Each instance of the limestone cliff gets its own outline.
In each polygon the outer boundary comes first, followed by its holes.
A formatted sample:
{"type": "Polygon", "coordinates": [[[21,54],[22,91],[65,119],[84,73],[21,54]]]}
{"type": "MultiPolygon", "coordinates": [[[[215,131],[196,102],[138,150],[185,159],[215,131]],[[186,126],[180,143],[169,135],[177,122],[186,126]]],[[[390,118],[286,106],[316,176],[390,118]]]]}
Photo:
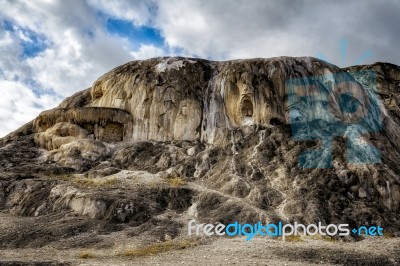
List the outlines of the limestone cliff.
{"type": "MultiPolygon", "coordinates": [[[[220,142],[225,143],[229,135],[229,131],[244,126],[277,124],[290,124],[289,114],[293,106],[289,106],[288,101],[289,92],[285,84],[288,80],[311,77],[321,77],[320,83],[324,85],[328,82],[339,83],[344,76],[354,82],[354,77],[335,66],[313,58],[299,58],[279,57],[281,58],[241,60],[222,62],[209,62],[204,60],[181,58],[161,58],[130,62],[107,73],[94,82],[93,87],[68,99],[61,104],[60,108],[92,107],[111,108],[127,111],[132,117],[131,121],[122,123],[116,122],[129,128],[124,136],[124,140],[140,141],[145,140],[167,141],[174,140],[199,140],[210,144],[220,142]]],[[[391,78],[398,79],[396,70],[392,70],[391,78]]],[[[399,99],[391,97],[392,105],[399,99]]],[[[389,92],[378,89],[381,95],[389,92]]],[[[35,122],[36,130],[42,131],[35,122]]],[[[44,112],[38,119],[47,116],[44,112]]],[[[387,116],[385,110],[380,110],[383,114],[387,116]]]]}

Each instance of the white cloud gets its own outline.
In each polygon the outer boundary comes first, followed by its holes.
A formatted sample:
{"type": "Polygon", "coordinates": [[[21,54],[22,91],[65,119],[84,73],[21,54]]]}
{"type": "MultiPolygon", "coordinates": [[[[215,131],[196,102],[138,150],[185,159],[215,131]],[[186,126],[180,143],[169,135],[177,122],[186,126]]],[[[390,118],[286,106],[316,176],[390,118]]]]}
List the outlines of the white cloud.
{"type": "Polygon", "coordinates": [[[136,25],[145,25],[150,23],[152,19],[152,9],[154,9],[156,4],[153,0],[132,0],[128,1],[108,0],[88,0],[89,4],[94,7],[117,18],[132,21],[136,25]]]}
{"type": "Polygon", "coordinates": [[[20,27],[29,29],[37,34],[44,35],[48,41],[48,47],[37,56],[22,60],[23,50],[20,41],[29,41],[28,36],[23,35],[22,31],[17,28],[15,34],[0,27],[0,78],[2,83],[0,88],[5,99],[14,102],[10,106],[4,100],[0,102],[0,107],[3,111],[0,115],[1,136],[29,121],[41,110],[55,106],[44,101],[50,98],[58,103],[61,99],[71,95],[75,92],[89,87],[100,75],[114,67],[133,59],[128,41],[107,34],[103,28],[103,22],[97,17],[94,9],[81,1],[47,1],[24,2],[0,1],[2,8],[0,12],[0,18],[9,20],[20,27]],[[37,87],[44,89],[39,99],[28,86],[23,84],[23,80],[33,80],[37,87]],[[20,111],[15,104],[22,105],[25,100],[25,107],[20,111]],[[46,93],[50,90],[54,92],[55,96],[46,93]],[[20,99],[13,99],[14,95],[20,95],[20,99]]]}
{"type": "Polygon", "coordinates": [[[14,80],[18,78],[24,78],[29,72],[29,68],[25,65],[19,63],[19,58],[22,52],[22,48],[19,44],[18,39],[9,32],[5,31],[0,25],[0,59],[1,57],[0,64],[0,78],[8,80],[14,80]]]}
{"type": "Polygon", "coordinates": [[[156,47],[152,45],[141,45],[138,51],[132,52],[131,53],[132,57],[136,59],[137,60],[147,59],[161,56],[165,55],[165,51],[162,49],[158,47],[156,47]]]}
{"type": "Polygon", "coordinates": [[[284,2],[260,1],[233,1],[213,1],[205,2],[192,0],[186,1],[173,0],[159,2],[158,15],[154,23],[159,27],[167,42],[171,46],[179,46],[190,52],[203,57],[210,57],[214,59],[227,59],[264,56],[269,57],[284,55],[300,55],[300,51],[293,43],[300,44],[296,41],[303,39],[304,30],[296,31],[299,27],[293,23],[293,17],[300,15],[295,11],[302,8],[287,8],[284,2]],[[287,42],[287,32],[280,29],[290,27],[290,38],[295,41],[287,42]]]}
{"type": "Polygon", "coordinates": [[[97,18],[94,10],[88,5],[80,1],[58,1],[50,2],[39,1],[23,3],[6,2],[5,9],[8,17],[23,27],[27,27],[38,33],[44,34],[51,44],[43,53],[20,63],[29,68],[31,76],[44,87],[51,88],[58,94],[65,97],[70,95],[78,90],[86,88],[91,85],[96,78],[112,68],[132,59],[126,41],[107,35],[102,28],[102,22],[97,18]]]}
{"type": "Polygon", "coordinates": [[[38,96],[33,93],[32,90],[25,85],[19,82],[0,80],[0,91],[2,96],[0,98],[0,136],[4,136],[14,130],[18,127],[35,118],[41,111],[55,107],[62,99],[56,96],[46,95],[38,96]]]}
{"type": "Polygon", "coordinates": [[[400,61],[400,54],[395,52],[400,37],[398,33],[400,1],[388,0],[379,3],[371,0],[359,1],[327,1],[307,0],[293,1],[235,0],[204,1],[188,0],[171,0],[167,1],[158,1],[158,11],[154,23],[161,31],[168,45],[181,47],[187,51],[203,57],[217,59],[225,59],[257,57],[292,56],[316,56],[319,51],[323,53],[334,63],[341,64],[339,40],[343,38],[348,39],[349,47],[347,54],[347,65],[354,63],[363,52],[369,49],[373,51],[373,56],[362,63],[372,63],[376,61],[387,61],[395,63],[400,61]]]}

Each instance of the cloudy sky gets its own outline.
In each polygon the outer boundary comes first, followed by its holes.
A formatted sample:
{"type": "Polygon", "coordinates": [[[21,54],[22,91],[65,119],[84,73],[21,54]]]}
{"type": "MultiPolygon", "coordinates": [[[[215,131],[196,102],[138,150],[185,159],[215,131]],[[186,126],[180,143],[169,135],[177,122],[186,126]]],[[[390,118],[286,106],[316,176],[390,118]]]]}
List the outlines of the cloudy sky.
{"type": "Polygon", "coordinates": [[[106,0],[40,0],[30,1],[0,0],[0,137],[34,118],[43,110],[55,107],[64,98],[91,85],[97,77],[116,66],[132,60],[163,56],[182,55],[217,60],[258,57],[291,56],[312,56],[322,58],[340,66],[381,61],[400,64],[400,53],[398,49],[400,41],[400,0],[379,1],[365,0],[354,1],[284,0],[210,0],[206,1],[176,0],[129,0],[124,1],[106,0]]]}

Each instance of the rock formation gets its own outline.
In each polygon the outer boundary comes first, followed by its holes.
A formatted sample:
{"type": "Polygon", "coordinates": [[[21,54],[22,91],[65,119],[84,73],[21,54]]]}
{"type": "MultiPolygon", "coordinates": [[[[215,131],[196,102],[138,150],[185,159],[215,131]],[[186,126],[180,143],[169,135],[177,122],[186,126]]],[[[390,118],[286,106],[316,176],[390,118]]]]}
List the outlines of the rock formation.
{"type": "Polygon", "coordinates": [[[120,109],[111,108],[89,107],[82,107],[80,108],[70,108],[66,109],[58,108],[51,110],[42,112],[39,117],[34,120],[33,125],[36,133],[35,140],[39,146],[49,150],[54,149],[58,149],[60,146],[69,142],[75,138],[80,139],[90,138],[106,142],[113,142],[129,140],[132,129],[132,116],[127,112],[120,109]]]}
{"type": "MultiPolygon", "coordinates": [[[[117,230],[137,230],[161,239],[167,234],[175,238],[186,224],[179,217],[193,218],[205,222],[257,221],[261,219],[292,221],[307,223],[348,223],[352,226],[378,224],[394,234],[400,232],[400,66],[384,63],[351,67],[343,69],[311,57],[294,58],[286,57],[215,62],[199,59],[175,57],[134,61],[118,67],[100,77],[91,87],[66,99],[55,109],[43,112],[33,121],[0,140],[0,209],[14,215],[35,216],[58,221],[60,214],[72,212],[88,221],[101,221],[100,225],[89,222],[85,230],[99,226],[119,226],[117,230]]],[[[36,245],[42,245],[55,240],[43,239],[36,245]]],[[[0,245],[9,246],[14,244],[3,241],[0,245]]],[[[15,245],[21,245],[16,239],[15,245]]]]}

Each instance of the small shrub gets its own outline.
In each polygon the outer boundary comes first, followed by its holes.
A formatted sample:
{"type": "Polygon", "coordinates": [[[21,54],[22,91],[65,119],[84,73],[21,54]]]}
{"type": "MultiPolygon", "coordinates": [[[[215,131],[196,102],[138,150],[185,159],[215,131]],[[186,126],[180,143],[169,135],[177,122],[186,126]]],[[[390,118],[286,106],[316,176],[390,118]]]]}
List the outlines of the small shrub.
{"type": "Polygon", "coordinates": [[[163,173],[161,177],[164,180],[170,185],[174,187],[178,187],[183,186],[187,184],[187,182],[184,178],[180,177],[180,175],[175,171],[171,172],[173,173],[163,173]]]}
{"type": "Polygon", "coordinates": [[[290,236],[286,236],[284,241],[289,242],[301,242],[303,241],[301,236],[299,235],[288,235],[290,236]]]}
{"type": "Polygon", "coordinates": [[[183,179],[179,177],[173,177],[175,178],[168,179],[168,183],[172,186],[174,187],[178,187],[186,185],[187,182],[183,179]]]}
{"type": "Polygon", "coordinates": [[[173,250],[185,249],[197,245],[194,243],[184,240],[182,241],[176,242],[172,241],[168,241],[160,243],[156,243],[142,247],[134,249],[130,249],[126,250],[122,253],[122,255],[135,257],[139,257],[153,255],[173,250]]]}
{"type": "Polygon", "coordinates": [[[89,186],[100,187],[107,186],[111,186],[117,183],[118,179],[114,177],[110,178],[89,178],[79,177],[72,180],[78,185],[89,186]]]}
{"type": "Polygon", "coordinates": [[[73,180],[73,176],[70,174],[57,175],[55,174],[49,174],[49,177],[54,178],[65,181],[69,181],[73,180]]]}
{"type": "Polygon", "coordinates": [[[310,235],[305,237],[316,240],[321,240],[329,242],[338,242],[339,240],[338,238],[330,237],[332,236],[324,235],[317,234],[312,236],[310,235]]]}
{"type": "Polygon", "coordinates": [[[83,259],[94,258],[95,256],[94,254],[88,251],[81,251],[78,253],[78,257],[83,259]]]}
{"type": "Polygon", "coordinates": [[[395,235],[393,233],[384,231],[383,236],[384,239],[390,239],[395,237],[395,235]]]}

